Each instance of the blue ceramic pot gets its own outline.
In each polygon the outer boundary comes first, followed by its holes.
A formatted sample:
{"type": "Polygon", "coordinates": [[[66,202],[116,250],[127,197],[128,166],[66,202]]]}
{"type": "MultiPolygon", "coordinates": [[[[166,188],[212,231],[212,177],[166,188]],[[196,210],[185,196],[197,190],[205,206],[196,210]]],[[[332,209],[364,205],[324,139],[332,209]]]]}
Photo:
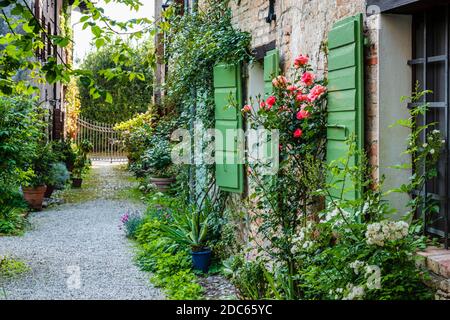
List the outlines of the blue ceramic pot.
{"type": "Polygon", "coordinates": [[[192,256],[193,266],[194,269],[203,271],[204,273],[208,272],[211,259],[211,255],[212,253],[211,249],[205,249],[202,251],[196,252],[192,252],[192,256]]]}

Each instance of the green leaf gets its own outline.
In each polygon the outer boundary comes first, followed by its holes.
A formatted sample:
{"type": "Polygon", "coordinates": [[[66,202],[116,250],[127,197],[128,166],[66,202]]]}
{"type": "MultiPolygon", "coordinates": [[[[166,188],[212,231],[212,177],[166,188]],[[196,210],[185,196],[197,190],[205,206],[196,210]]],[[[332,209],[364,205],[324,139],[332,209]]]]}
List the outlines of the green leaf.
{"type": "Polygon", "coordinates": [[[102,35],[102,31],[100,27],[96,25],[93,25],[91,28],[92,33],[96,36],[94,37],[100,37],[102,35]]]}
{"type": "Polygon", "coordinates": [[[98,38],[95,42],[95,44],[98,50],[99,49],[105,44],[105,39],[103,38],[98,38]]]}
{"type": "Polygon", "coordinates": [[[113,102],[113,98],[111,94],[112,93],[107,92],[106,94],[105,101],[110,104],[114,103],[113,102]]]}
{"type": "Polygon", "coordinates": [[[10,6],[8,5],[12,4],[12,0],[4,0],[0,1],[0,8],[4,8],[10,6]]]}

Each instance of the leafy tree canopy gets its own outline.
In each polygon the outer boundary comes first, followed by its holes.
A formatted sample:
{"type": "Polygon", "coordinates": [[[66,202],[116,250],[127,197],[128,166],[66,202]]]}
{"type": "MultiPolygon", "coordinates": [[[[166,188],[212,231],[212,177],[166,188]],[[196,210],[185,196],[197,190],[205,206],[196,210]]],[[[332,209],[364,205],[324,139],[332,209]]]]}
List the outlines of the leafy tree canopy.
{"type": "Polygon", "coordinates": [[[104,98],[94,99],[91,94],[92,87],[90,86],[90,82],[83,78],[79,78],[78,85],[80,89],[81,113],[85,118],[105,123],[118,123],[129,119],[139,113],[143,113],[147,111],[151,102],[152,94],[152,78],[153,50],[151,40],[147,40],[137,46],[129,46],[125,49],[117,48],[113,45],[108,45],[95,52],[90,53],[86,58],[82,65],[83,69],[91,73],[98,90],[107,92],[104,98]],[[120,62],[120,56],[126,54],[125,63],[120,62]]]}
{"type": "MultiPolygon", "coordinates": [[[[70,64],[61,59],[59,49],[56,57],[50,57],[44,61],[35,60],[35,51],[44,48],[44,38],[50,39],[54,46],[60,48],[66,48],[72,41],[70,34],[62,35],[49,35],[27,0],[0,0],[0,18],[5,22],[8,31],[0,38],[0,95],[23,94],[34,94],[37,90],[37,83],[46,81],[51,84],[60,81],[67,84],[73,76],[78,78],[86,86],[90,88],[89,92],[93,99],[103,98],[108,103],[113,104],[112,95],[97,85],[92,70],[76,69],[70,64]],[[25,72],[29,77],[17,78],[21,72],[25,72]]],[[[169,28],[163,21],[173,15],[175,9],[171,7],[164,11],[162,21],[153,21],[147,18],[131,19],[125,22],[117,21],[106,16],[102,7],[89,0],[74,0],[73,7],[78,7],[82,1],[85,8],[80,19],[84,29],[89,29],[93,35],[93,41],[98,49],[112,44],[116,50],[113,57],[116,64],[115,68],[105,71],[109,80],[120,78],[125,75],[129,78],[135,77],[139,78],[141,71],[137,72],[128,68],[133,62],[134,57],[130,53],[129,41],[143,38],[146,35],[153,35],[159,30],[163,32],[169,28]]],[[[132,10],[138,11],[142,3],[138,0],[103,0],[107,4],[112,2],[124,4],[132,10]]]]}

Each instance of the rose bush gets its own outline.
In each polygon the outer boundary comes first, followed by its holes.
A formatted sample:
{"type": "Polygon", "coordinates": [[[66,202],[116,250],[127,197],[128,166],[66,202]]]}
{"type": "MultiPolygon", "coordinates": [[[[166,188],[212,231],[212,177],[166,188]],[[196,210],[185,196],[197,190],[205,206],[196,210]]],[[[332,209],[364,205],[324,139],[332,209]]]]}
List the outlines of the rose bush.
{"type": "Polygon", "coordinates": [[[308,56],[301,55],[295,60],[292,80],[282,75],[275,77],[272,82],[274,91],[265,99],[258,98],[256,103],[251,102],[243,107],[242,111],[253,129],[264,128],[270,131],[275,130],[279,131],[279,145],[275,145],[270,136],[264,141],[260,141],[260,147],[267,142],[272,146],[272,151],[279,151],[279,169],[276,176],[269,176],[263,173],[268,164],[260,163],[249,165],[251,199],[259,201],[250,201],[249,209],[252,213],[253,222],[257,227],[252,239],[258,249],[258,263],[277,266],[269,268],[268,277],[275,277],[276,288],[271,291],[281,291],[281,296],[291,299],[302,297],[297,277],[300,265],[295,258],[296,239],[300,229],[305,226],[311,214],[311,209],[322,201],[314,196],[314,191],[320,188],[323,182],[323,165],[325,153],[326,133],[326,82],[317,78],[308,62],[308,56]]]}

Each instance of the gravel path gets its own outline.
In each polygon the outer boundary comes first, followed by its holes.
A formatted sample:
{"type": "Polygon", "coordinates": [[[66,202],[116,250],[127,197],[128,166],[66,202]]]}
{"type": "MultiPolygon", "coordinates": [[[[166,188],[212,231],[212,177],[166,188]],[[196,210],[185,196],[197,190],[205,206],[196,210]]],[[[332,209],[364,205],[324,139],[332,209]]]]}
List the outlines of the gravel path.
{"type": "MultiPolygon", "coordinates": [[[[161,292],[152,286],[148,278],[150,274],[139,271],[133,263],[133,245],[123,236],[123,231],[119,230],[119,218],[128,209],[140,209],[136,203],[108,199],[103,191],[100,199],[78,204],[65,204],[37,213],[32,213],[29,219],[32,228],[20,237],[0,237],[0,255],[9,255],[25,262],[32,270],[18,279],[11,280],[3,284],[8,299],[147,299],[163,299],[161,292]]],[[[113,180],[113,166],[105,163],[95,163],[93,171],[108,183],[99,187],[103,190],[119,189],[122,182],[128,186],[130,181],[113,180]]]]}

